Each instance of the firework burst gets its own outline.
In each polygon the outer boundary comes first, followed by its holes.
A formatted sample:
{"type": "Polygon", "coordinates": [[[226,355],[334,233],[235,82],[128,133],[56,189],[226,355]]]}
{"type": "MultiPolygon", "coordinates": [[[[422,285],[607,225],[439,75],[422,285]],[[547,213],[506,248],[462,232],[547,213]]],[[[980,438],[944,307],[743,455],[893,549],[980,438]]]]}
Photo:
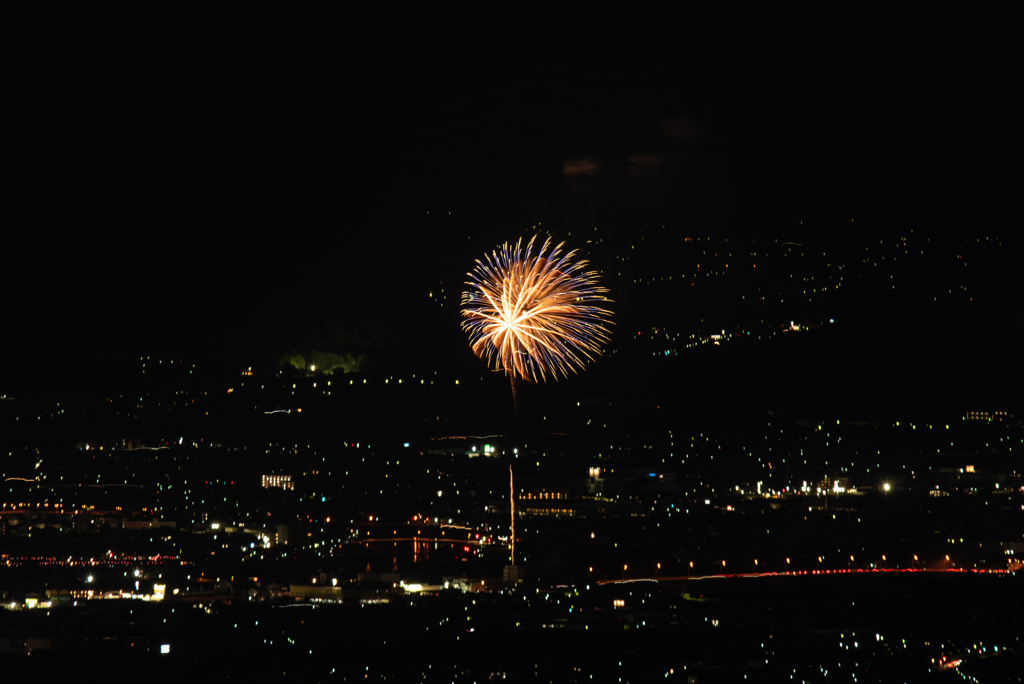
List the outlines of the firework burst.
{"type": "Polygon", "coordinates": [[[549,238],[535,252],[535,236],[523,247],[521,238],[513,247],[507,243],[483,260],[479,260],[467,283],[470,289],[462,296],[463,329],[469,334],[473,353],[514,378],[536,381],[576,372],[602,352],[601,346],[608,341],[611,312],[594,304],[610,302],[604,295],[608,290],[598,286],[596,271],[584,272],[586,260],[573,261],[575,250],[562,255],[563,243],[552,248],[549,238]]]}

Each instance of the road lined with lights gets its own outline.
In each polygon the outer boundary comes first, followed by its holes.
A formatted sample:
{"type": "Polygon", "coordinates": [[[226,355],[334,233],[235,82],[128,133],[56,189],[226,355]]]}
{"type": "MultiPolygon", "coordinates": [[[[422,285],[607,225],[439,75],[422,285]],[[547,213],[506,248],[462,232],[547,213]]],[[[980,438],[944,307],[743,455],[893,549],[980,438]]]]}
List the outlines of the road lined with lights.
{"type": "Polygon", "coordinates": [[[682,582],[705,579],[774,577],[820,575],[833,575],[887,573],[966,573],[989,574],[1005,574],[1011,572],[1004,569],[966,569],[960,568],[938,569],[886,569],[872,568],[874,569],[820,570],[755,573],[737,573],[674,577],[638,578],[596,581],[598,585],[611,584],[618,584],[643,581],[650,581],[662,583],[671,582],[682,582]]]}
{"type": "Polygon", "coordinates": [[[461,544],[488,545],[492,543],[487,540],[463,540],[443,538],[406,537],[402,538],[372,538],[356,540],[347,540],[341,544],[362,544],[384,542],[390,543],[405,542],[413,542],[426,543],[433,542],[437,543],[442,542],[446,543],[461,544]]]}
{"type": "Polygon", "coordinates": [[[18,566],[31,563],[42,565],[66,565],[71,566],[82,565],[86,566],[111,565],[156,564],[166,562],[178,562],[182,559],[178,556],[173,556],[158,554],[153,556],[127,556],[92,558],[86,559],[60,558],[49,556],[0,556],[0,563],[9,566],[18,566]]]}

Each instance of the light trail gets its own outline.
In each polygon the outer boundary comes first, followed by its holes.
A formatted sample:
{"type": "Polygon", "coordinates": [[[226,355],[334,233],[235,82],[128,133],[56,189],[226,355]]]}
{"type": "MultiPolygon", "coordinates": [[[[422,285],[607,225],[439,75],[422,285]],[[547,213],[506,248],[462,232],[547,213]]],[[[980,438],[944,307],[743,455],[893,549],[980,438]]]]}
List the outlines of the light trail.
{"type": "Polygon", "coordinates": [[[511,528],[510,534],[511,548],[511,565],[515,566],[514,558],[515,540],[515,499],[512,467],[510,463],[509,467],[510,473],[510,506],[511,528]]]}
{"type": "Polygon", "coordinates": [[[414,542],[427,543],[431,542],[438,543],[463,544],[482,546],[490,545],[488,541],[484,540],[464,540],[441,538],[409,537],[396,538],[372,538],[356,540],[348,540],[340,543],[341,547],[347,544],[357,544],[378,543],[385,542],[389,543],[396,542],[414,542]]]}
{"type": "Polygon", "coordinates": [[[595,583],[599,585],[626,583],[644,581],[664,583],[693,581],[707,579],[740,578],[785,577],[828,575],[869,574],[888,573],[963,573],[986,574],[1004,574],[1011,572],[1003,569],[980,569],[976,568],[968,569],[961,568],[935,569],[899,568],[901,569],[865,569],[796,571],[780,572],[715,574],[692,576],[624,579],[616,580],[600,580],[595,583]]]}

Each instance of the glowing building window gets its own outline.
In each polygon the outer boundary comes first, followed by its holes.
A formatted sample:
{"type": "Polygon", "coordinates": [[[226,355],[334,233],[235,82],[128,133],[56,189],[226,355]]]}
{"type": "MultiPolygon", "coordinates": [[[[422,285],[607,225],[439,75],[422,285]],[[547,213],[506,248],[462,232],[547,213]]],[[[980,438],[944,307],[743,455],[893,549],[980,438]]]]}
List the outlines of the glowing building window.
{"type": "Polygon", "coordinates": [[[264,475],[262,478],[262,488],[281,488],[287,490],[294,490],[294,484],[291,480],[291,475],[264,475]]]}

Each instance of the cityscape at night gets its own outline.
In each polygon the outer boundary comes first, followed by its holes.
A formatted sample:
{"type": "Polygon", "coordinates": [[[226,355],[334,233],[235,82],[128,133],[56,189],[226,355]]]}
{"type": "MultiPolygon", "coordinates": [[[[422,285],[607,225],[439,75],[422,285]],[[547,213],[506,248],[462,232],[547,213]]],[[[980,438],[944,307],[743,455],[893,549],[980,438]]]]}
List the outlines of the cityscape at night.
{"type": "Polygon", "coordinates": [[[804,17],[725,23],[676,14],[610,16],[471,14],[266,8],[27,11],[12,20],[9,103],[17,136],[9,145],[3,365],[0,375],[0,668],[12,677],[281,682],[1019,682],[1024,676],[1024,425],[1020,245],[996,151],[1009,131],[1005,65],[1015,61],[1002,19],[928,18],[852,19],[841,27],[804,17]]]}

